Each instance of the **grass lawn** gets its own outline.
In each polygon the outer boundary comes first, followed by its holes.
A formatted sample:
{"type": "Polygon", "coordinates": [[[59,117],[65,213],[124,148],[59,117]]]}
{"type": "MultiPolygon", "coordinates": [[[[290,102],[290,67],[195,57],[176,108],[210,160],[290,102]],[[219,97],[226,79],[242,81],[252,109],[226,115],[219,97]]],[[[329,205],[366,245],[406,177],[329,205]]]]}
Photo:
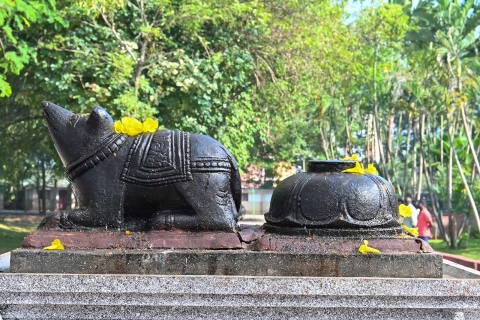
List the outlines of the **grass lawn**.
{"type": "Polygon", "coordinates": [[[429,243],[434,250],[441,252],[458,255],[466,257],[477,260],[480,260],[480,239],[469,239],[468,248],[464,249],[460,249],[456,250],[451,248],[444,242],[440,239],[441,240],[430,240],[429,243]]]}
{"type": "Polygon", "coordinates": [[[0,215],[0,254],[7,252],[20,247],[20,245],[25,235],[27,235],[30,231],[34,231],[37,227],[43,218],[43,216],[33,215],[0,215]]]}

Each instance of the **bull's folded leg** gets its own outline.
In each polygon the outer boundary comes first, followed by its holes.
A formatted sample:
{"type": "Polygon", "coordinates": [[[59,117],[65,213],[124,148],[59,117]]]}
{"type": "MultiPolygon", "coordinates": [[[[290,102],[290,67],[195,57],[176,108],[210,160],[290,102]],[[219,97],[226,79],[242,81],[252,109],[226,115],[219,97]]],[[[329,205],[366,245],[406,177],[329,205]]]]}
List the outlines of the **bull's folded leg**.
{"type": "Polygon", "coordinates": [[[63,210],[47,215],[39,225],[38,229],[58,229],[87,230],[110,229],[120,229],[122,226],[122,221],[114,218],[119,215],[106,215],[104,210],[101,212],[96,212],[88,208],[79,208],[81,209],[63,210]]]}
{"type": "Polygon", "coordinates": [[[172,213],[161,213],[152,219],[152,229],[171,229],[175,228],[182,229],[203,229],[233,231],[236,227],[236,223],[235,218],[237,214],[230,187],[230,174],[222,172],[220,173],[195,173],[193,181],[175,184],[177,189],[183,196],[186,202],[191,206],[195,213],[194,215],[171,212],[172,213]]]}

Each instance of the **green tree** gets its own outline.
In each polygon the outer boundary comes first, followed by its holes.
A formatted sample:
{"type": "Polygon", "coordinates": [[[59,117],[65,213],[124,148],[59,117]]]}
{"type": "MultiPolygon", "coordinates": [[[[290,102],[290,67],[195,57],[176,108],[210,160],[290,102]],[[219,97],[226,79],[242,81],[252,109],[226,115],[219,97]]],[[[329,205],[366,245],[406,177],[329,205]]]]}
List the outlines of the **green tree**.
{"type": "Polygon", "coordinates": [[[477,152],[474,146],[471,133],[472,129],[468,124],[466,112],[473,114],[476,101],[468,99],[468,91],[478,89],[478,78],[473,74],[472,67],[476,62],[479,42],[475,32],[480,24],[479,5],[477,1],[457,1],[445,0],[436,2],[426,1],[421,1],[412,13],[412,19],[417,26],[416,30],[409,35],[409,39],[415,46],[417,50],[430,51],[436,57],[437,81],[444,87],[443,100],[443,112],[448,122],[449,148],[449,161],[447,165],[447,210],[452,213],[452,191],[453,177],[452,158],[454,159],[465,191],[478,224],[480,228],[480,221],[474,198],[467,180],[454,142],[457,129],[457,122],[462,124],[464,132],[460,134],[466,138],[474,164],[472,170],[480,172],[480,165],[478,161],[477,152]]]}
{"type": "Polygon", "coordinates": [[[9,97],[12,93],[12,88],[6,78],[9,74],[19,75],[25,65],[35,58],[35,45],[19,37],[18,33],[30,28],[32,23],[34,24],[59,19],[56,15],[54,1],[5,0],[0,3],[0,97],[9,97]]]}

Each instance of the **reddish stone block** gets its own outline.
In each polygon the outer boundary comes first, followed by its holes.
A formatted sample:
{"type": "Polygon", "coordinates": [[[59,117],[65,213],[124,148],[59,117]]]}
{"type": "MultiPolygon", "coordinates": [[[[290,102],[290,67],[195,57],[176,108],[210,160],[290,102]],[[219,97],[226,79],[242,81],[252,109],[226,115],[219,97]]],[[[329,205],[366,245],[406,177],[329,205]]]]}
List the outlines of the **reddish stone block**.
{"type": "Polygon", "coordinates": [[[22,248],[42,248],[51,244],[53,240],[58,238],[67,249],[112,249],[116,248],[133,249],[171,248],[184,249],[240,249],[242,246],[239,237],[234,233],[223,232],[219,231],[203,232],[191,232],[176,230],[170,231],[132,232],[128,235],[123,232],[104,231],[92,232],[70,232],[48,231],[38,231],[32,232],[25,237],[22,243],[22,248]]]}

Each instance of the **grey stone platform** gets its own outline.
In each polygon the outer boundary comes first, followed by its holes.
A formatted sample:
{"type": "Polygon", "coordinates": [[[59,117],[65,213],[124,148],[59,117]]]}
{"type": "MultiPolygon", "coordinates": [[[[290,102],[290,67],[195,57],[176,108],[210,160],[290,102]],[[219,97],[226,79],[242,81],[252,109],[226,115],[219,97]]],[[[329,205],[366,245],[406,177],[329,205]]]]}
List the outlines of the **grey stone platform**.
{"type": "Polygon", "coordinates": [[[355,278],[263,277],[118,275],[6,274],[0,274],[0,318],[7,319],[236,319],[387,319],[446,319],[467,320],[480,318],[480,280],[429,279],[355,278]]]}
{"type": "Polygon", "coordinates": [[[435,253],[415,253],[409,252],[383,253],[379,255],[365,255],[354,251],[348,254],[339,252],[319,253],[292,252],[235,250],[172,250],[165,249],[138,250],[108,250],[104,249],[82,250],[47,251],[39,249],[17,249],[11,252],[11,273],[63,273],[86,274],[150,274],[173,275],[222,275],[245,276],[285,276],[352,277],[437,278],[442,278],[442,255],[435,253]]]}

